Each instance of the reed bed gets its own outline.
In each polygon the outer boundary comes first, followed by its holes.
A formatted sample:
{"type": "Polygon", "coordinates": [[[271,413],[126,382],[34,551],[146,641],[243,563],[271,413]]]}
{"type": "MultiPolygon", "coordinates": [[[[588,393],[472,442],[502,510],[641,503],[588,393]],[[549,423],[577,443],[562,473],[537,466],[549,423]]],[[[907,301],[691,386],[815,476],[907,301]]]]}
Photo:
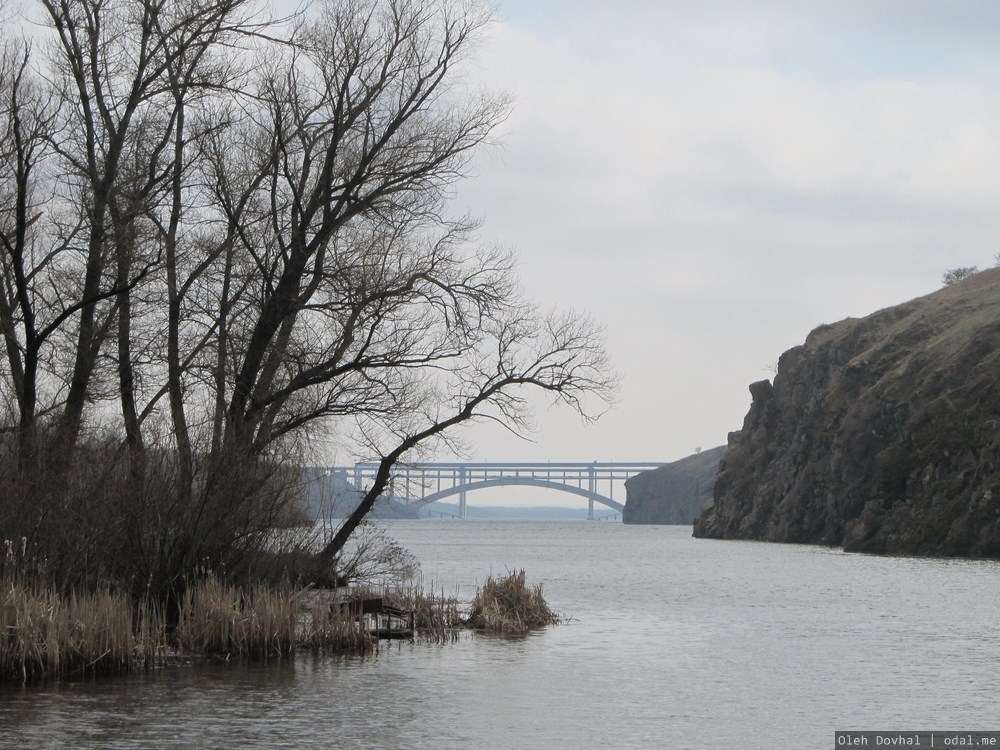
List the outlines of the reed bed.
{"type": "Polygon", "coordinates": [[[24,584],[6,576],[0,596],[0,680],[26,682],[46,678],[87,677],[124,674],[154,665],[162,652],[164,627],[162,619],[154,609],[147,606],[136,618],[135,609],[127,596],[107,589],[88,594],[75,594],[62,598],[51,588],[24,584]]]}
{"type": "Polygon", "coordinates": [[[82,678],[117,675],[156,667],[170,654],[232,656],[251,659],[287,658],[298,648],[319,651],[365,651],[374,647],[374,640],[357,618],[328,607],[303,608],[291,587],[259,584],[244,589],[210,576],[190,587],[180,602],[178,622],[168,646],[166,621],[159,608],[147,601],[135,606],[128,596],[107,588],[94,593],[62,596],[52,587],[29,585],[6,573],[0,580],[0,682],[33,682],[45,679],[82,678]]]}
{"type": "Polygon", "coordinates": [[[489,577],[474,598],[465,617],[458,598],[418,587],[315,591],[297,591],[290,585],[257,584],[241,587],[209,574],[189,586],[179,602],[177,622],[168,646],[166,619],[159,607],[149,601],[136,602],[109,586],[87,593],[60,594],[35,572],[29,573],[9,543],[0,568],[0,682],[119,675],[156,666],[171,652],[256,659],[287,658],[296,650],[365,652],[377,647],[377,638],[370,633],[371,615],[361,615],[360,601],[371,598],[381,599],[386,607],[414,615],[406,621],[419,639],[441,642],[455,639],[467,628],[500,633],[521,633],[560,622],[543,597],[541,583],[528,587],[523,569],[498,578],[489,577]]]}
{"type": "Polygon", "coordinates": [[[175,635],[176,645],[187,653],[261,659],[289,657],[294,650],[331,651],[367,651],[374,648],[375,641],[362,621],[347,609],[336,605],[334,597],[305,597],[288,585],[277,586],[260,584],[244,589],[210,576],[189,589],[181,604],[180,620],[175,635]]]}
{"type": "Polygon", "coordinates": [[[318,652],[325,651],[330,652],[353,651],[363,652],[375,649],[377,641],[369,632],[363,621],[343,608],[327,604],[315,603],[304,612],[300,622],[298,644],[302,648],[318,652]]]}
{"type": "Polygon", "coordinates": [[[475,629],[498,633],[524,633],[530,630],[558,624],[559,616],[551,610],[543,595],[542,584],[527,586],[525,571],[521,569],[495,579],[490,575],[482,587],[478,588],[465,624],[475,629]]]}
{"type": "Polygon", "coordinates": [[[265,659],[286,657],[291,654],[296,643],[298,624],[298,603],[293,591],[287,586],[273,587],[258,583],[246,588],[232,585],[214,576],[209,576],[187,589],[181,601],[179,621],[175,633],[176,644],[185,651],[200,654],[234,656],[265,659]]]}

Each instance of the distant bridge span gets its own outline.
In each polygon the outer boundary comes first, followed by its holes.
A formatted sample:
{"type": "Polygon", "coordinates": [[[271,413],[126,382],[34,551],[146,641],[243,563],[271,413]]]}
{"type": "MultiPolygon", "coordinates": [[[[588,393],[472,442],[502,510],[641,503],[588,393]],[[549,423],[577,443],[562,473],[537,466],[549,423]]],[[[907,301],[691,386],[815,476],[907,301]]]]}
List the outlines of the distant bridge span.
{"type": "MultiPolygon", "coordinates": [[[[421,506],[456,495],[459,499],[459,518],[466,518],[468,493],[476,490],[505,486],[529,486],[565,492],[588,499],[588,518],[594,519],[594,503],[603,505],[619,513],[623,512],[624,504],[614,499],[615,485],[640,472],[657,468],[664,464],[639,462],[495,463],[438,462],[434,463],[400,464],[392,473],[388,493],[414,506],[421,506]]],[[[334,467],[333,472],[360,489],[376,475],[378,462],[364,462],[349,466],[334,467]]]]}

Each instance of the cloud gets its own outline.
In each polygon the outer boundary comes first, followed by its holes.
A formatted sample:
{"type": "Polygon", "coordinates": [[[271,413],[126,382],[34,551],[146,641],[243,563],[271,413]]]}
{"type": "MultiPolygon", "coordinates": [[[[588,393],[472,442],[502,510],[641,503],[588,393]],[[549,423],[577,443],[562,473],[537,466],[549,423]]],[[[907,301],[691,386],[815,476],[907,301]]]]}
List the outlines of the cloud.
{"type": "MultiPolygon", "coordinates": [[[[1000,226],[1000,62],[994,60],[996,32],[980,28],[975,11],[1000,12],[977,3],[960,3],[954,15],[942,14],[934,2],[880,3],[734,3],[631,3],[630,10],[598,3],[564,5],[564,16],[517,8],[496,26],[479,62],[487,83],[514,91],[517,101],[501,153],[478,162],[478,177],[462,188],[461,200],[486,217],[486,233],[520,249],[528,289],[537,297],[591,310],[607,322],[613,350],[629,376],[615,425],[654,409],[675,417],[678,432],[712,429],[722,438],[742,421],[746,383],[817,324],[866,313],[933,290],[947,267],[991,263],[1000,226]],[[725,405],[716,409],[696,426],[686,401],[725,405]]],[[[712,444],[711,437],[664,437],[619,428],[616,440],[671,457],[689,443],[712,444]]]]}
{"type": "Polygon", "coordinates": [[[535,213],[589,223],[662,225],[675,202],[717,217],[750,208],[774,216],[807,216],[870,224],[874,215],[903,223],[995,211],[1000,187],[1000,138],[992,124],[1000,113],[997,81],[865,79],[846,86],[824,87],[791,74],[746,65],[686,66],[682,60],[666,59],[656,68],[627,55],[597,59],[567,39],[544,40],[516,27],[503,24],[493,37],[491,69],[520,99],[507,137],[506,158],[487,190],[509,194],[502,204],[532,204],[535,213]]]}

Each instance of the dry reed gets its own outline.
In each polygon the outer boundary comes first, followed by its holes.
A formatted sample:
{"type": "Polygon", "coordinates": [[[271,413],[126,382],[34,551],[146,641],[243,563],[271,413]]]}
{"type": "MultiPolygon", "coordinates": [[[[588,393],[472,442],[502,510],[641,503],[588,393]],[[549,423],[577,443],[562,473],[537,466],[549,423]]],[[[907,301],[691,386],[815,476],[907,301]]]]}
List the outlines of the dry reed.
{"type": "Polygon", "coordinates": [[[456,638],[458,631],[463,625],[463,619],[460,612],[458,598],[445,595],[443,590],[439,594],[414,586],[407,588],[385,589],[382,595],[387,604],[398,609],[414,613],[414,627],[423,639],[441,642],[456,638]]]}
{"type": "Polygon", "coordinates": [[[336,605],[325,605],[317,602],[306,610],[300,622],[298,642],[301,647],[316,651],[371,651],[376,645],[376,639],[370,634],[363,621],[347,609],[336,605]]]}
{"type": "Polygon", "coordinates": [[[176,643],[181,648],[192,653],[257,658],[287,657],[294,649],[298,625],[298,603],[291,589],[285,586],[272,587],[259,584],[244,588],[231,585],[214,576],[208,576],[187,590],[181,601],[179,621],[175,633],[176,643]]]}
{"type": "MultiPolygon", "coordinates": [[[[24,583],[8,571],[0,579],[0,682],[119,675],[156,666],[167,653],[166,625],[160,609],[146,600],[135,607],[127,595],[106,588],[91,594],[60,595],[54,588],[24,583]]],[[[340,607],[321,606],[303,607],[291,587],[259,584],[242,589],[210,576],[190,587],[181,600],[178,623],[173,632],[173,647],[189,655],[221,655],[255,659],[286,658],[297,648],[319,651],[363,651],[372,649],[375,642],[362,620],[340,607]]]]}
{"type": "Polygon", "coordinates": [[[51,588],[23,584],[10,577],[4,577],[0,604],[0,680],[26,682],[46,678],[81,677],[122,674],[154,664],[163,644],[163,623],[156,611],[148,607],[138,615],[139,626],[138,633],[133,628],[134,609],[128,596],[106,589],[89,594],[74,594],[63,598],[51,588]]]}
{"type": "Polygon", "coordinates": [[[543,595],[541,583],[528,587],[524,569],[508,573],[505,577],[495,579],[490,575],[482,587],[477,589],[466,624],[476,629],[500,633],[523,633],[533,629],[559,623],[559,616],[551,610],[543,595]]]}
{"type": "MultiPolygon", "coordinates": [[[[527,586],[523,569],[501,578],[489,577],[473,599],[468,617],[463,617],[457,597],[426,591],[414,585],[408,588],[354,589],[347,601],[334,591],[305,598],[288,584],[239,587],[209,574],[189,587],[181,599],[173,645],[188,654],[208,654],[255,658],[286,658],[298,648],[316,651],[372,650],[377,642],[359,608],[362,598],[380,598],[387,607],[413,614],[410,621],[419,638],[438,642],[457,638],[462,628],[470,627],[493,632],[519,633],[559,622],[544,599],[541,585],[527,586]]],[[[147,599],[137,605],[125,594],[106,586],[92,593],[61,595],[52,587],[38,584],[39,576],[27,573],[23,558],[8,542],[0,574],[0,681],[31,681],[39,679],[122,674],[156,665],[166,653],[166,625],[161,610],[147,599]]]]}
{"type": "Polygon", "coordinates": [[[177,645],[188,653],[234,656],[265,659],[287,657],[296,649],[319,651],[363,651],[372,649],[375,641],[359,619],[349,611],[321,597],[305,603],[301,594],[287,585],[274,586],[257,584],[246,589],[231,585],[213,576],[209,576],[190,588],[182,600],[180,619],[175,635],[177,645]]]}

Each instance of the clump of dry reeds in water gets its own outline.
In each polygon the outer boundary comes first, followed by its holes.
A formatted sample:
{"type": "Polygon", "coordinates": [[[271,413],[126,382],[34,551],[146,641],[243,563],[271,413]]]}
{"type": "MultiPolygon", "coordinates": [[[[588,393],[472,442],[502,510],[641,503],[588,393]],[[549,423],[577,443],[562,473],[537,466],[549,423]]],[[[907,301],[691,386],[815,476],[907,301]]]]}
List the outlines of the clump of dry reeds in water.
{"type": "Polygon", "coordinates": [[[466,620],[467,625],[476,629],[500,633],[521,633],[559,623],[559,616],[553,612],[544,598],[541,584],[527,585],[524,569],[508,573],[505,577],[494,579],[491,574],[477,593],[472,602],[469,616],[466,620]]]}
{"type": "Polygon", "coordinates": [[[175,634],[177,645],[184,650],[196,653],[258,658],[286,657],[293,651],[297,637],[299,606],[294,593],[289,586],[271,586],[256,584],[245,588],[232,585],[215,576],[209,575],[188,588],[181,600],[179,619],[175,634]]]}
{"type": "Polygon", "coordinates": [[[0,681],[31,681],[48,678],[85,677],[125,674],[137,668],[153,666],[163,646],[163,622],[154,608],[143,605],[137,610],[127,596],[107,588],[93,592],[62,596],[52,587],[28,580],[19,567],[8,542],[3,575],[0,582],[0,681]]]}

